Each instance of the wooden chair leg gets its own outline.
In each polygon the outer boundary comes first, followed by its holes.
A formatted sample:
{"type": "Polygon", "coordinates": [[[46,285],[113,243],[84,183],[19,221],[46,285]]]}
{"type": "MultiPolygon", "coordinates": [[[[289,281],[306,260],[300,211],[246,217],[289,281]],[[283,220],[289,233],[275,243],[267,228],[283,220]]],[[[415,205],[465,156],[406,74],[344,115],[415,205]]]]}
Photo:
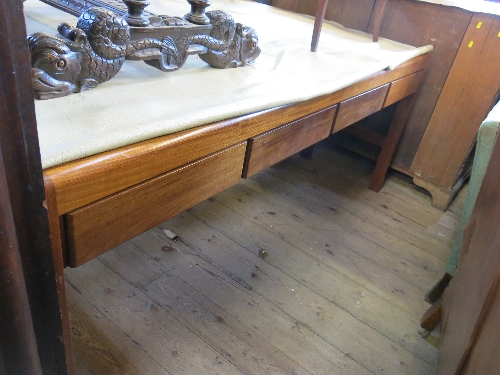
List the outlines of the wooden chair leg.
{"type": "Polygon", "coordinates": [[[311,51],[316,53],[319,40],[319,38],[326,10],[329,0],[318,0],[318,3],[316,13],[314,26],[312,39],[311,46],[311,51]]]}
{"type": "Polygon", "coordinates": [[[432,289],[427,293],[425,297],[425,301],[431,304],[433,304],[437,302],[441,297],[444,292],[444,291],[448,286],[453,276],[448,273],[445,273],[438,283],[436,283],[432,289]]]}
{"type": "Polygon", "coordinates": [[[383,145],[368,187],[375,192],[379,192],[381,189],[385,180],[386,175],[391,163],[399,141],[403,132],[406,123],[412,110],[415,98],[415,94],[413,94],[403,99],[397,104],[397,108],[389,128],[389,130],[384,140],[383,145]]]}
{"type": "Polygon", "coordinates": [[[385,6],[387,2],[387,0],[376,0],[374,8],[373,35],[373,42],[377,42],[379,37],[382,18],[385,6]]]}
{"type": "Polygon", "coordinates": [[[437,325],[441,322],[442,314],[442,299],[440,299],[430,307],[424,314],[421,320],[419,329],[419,333],[425,338],[429,333],[435,329],[437,325]]]}

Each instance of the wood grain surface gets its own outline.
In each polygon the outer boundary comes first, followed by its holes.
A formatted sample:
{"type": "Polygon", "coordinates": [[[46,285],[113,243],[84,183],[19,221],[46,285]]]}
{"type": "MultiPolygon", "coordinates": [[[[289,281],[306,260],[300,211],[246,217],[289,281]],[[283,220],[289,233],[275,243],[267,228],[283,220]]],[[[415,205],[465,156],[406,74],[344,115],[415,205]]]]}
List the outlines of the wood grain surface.
{"type": "Polygon", "coordinates": [[[194,162],[146,182],[71,212],[65,215],[65,221],[69,267],[76,267],[167,219],[220,192],[237,183],[241,177],[246,143],[241,143],[228,149],[194,162]]]}
{"type": "Polygon", "coordinates": [[[48,374],[63,375],[72,374],[72,354],[69,346],[65,346],[65,334],[61,322],[61,310],[63,306],[59,304],[46,208],[43,206],[44,192],[39,144],[31,80],[32,75],[23,8],[23,2],[0,0],[0,128],[0,253],[0,340],[0,373],[8,375],[25,374],[48,374]]]}
{"type": "Polygon", "coordinates": [[[419,88],[425,75],[425,70],[395,81],[391,83],[387,96],[384,103],[383,108],[393,104],[402,99],[416,92],[419,88]]]}
{"type": "Polygon", "coordinates": [[[497,140],[479,194],[467,225],[464,231],[459,265],[457,271],[443,295],[443,306],[442,337],[439,350],[437,375],[451,375],[498,374],[500,362],[496,350],[499,344],[498,331],[499,327],[500,287],[500,233],[498,229],[498,218],[500,214],[500,186],[498,182],[500,174],[500,144],[497,140]]]}
{"type": "MultiPolygon", "coordinates": [[[[385,8],[379,36],[414,46],[421,46],[430,44],[434,47],[426,76],[403,134],[394,159],[394,166],[411,175],[410,168],[435,107],[467,29],[471,21],[472,13],[463,9],[412,0],[389,0],[385,8]]],[[[326,10],[325,19],[337,22],[344,26],[366,32],[373,32],[374,16],[373,12],[374,0],[341,0],[330,3],[326,10]]],[[[292,11],[314,15],[317,0],[273,0],[271,5],[292,11]]]]}
{"type": "Polygon", "coordinates": [[[243,177],[246,178],[316,143],[323,139],[327,138],[330,133],[335,114],[338,106],[333,106],[309,116],[250,139],[248,143],[247,153],[243,170],[243,177]]]}
{"type": "Polygon", "coordinates": [[[478,13],[474,15],[463,41],[433,114],[411,167],[411,172],[420,177],[436,185],[447,188],[453,187],[473,146],[478,129],[492,105],[492,98],[496,95],[500,86],[500,71],[496,63],[497,52],[500,48],[500,20],[497,16],[478,13]]]}
{"type": "MultiPolygon", "coordinates": [[[[447,6],[443,6],[422,1],[408,0],[388,0],[384,14],[379,36],[414,46],[433,45],[430,62],[412,112],[406,126],[394,159],[394,165],[399,167],[406,171],[410,170],[411,165],[433,112],[457,53],[472,17],[472,13],[463,9],[447,6]]],[[[373,27],[373,17],[368,30],[370,33],[373,27]]],[[[354,7],[357,0],[351,2],[354,7]]]]}
{"type": "Polygon", "coordinates": [[[339,105],[339,109],[332,130],[332,134],[343,129],[344,128],[382,109],[389,87],[389,85],[384,85],[357,96],[341,102],[339,105]]]}
{"type": "Polygon", "coordinates": [[[51,180],[56,190],[57,210],[60,215],[183,165],[192,161],[253,137],[331,106],[352,97],[424,69],[428,65],[429,54],[420,56],[405,63],[393,70],[380,72],[374,76],[331,94],[296,104],[277,108],[207,125],[128,146],[44,170],[44,178],[51,180]]]}
{"type": "Polygon", "coordinates": [[[373,166],[372,162],[332,147],[328,140],[318,143],[312,160],[305,160],[296,155],[264,170],[89,262],[75,269],[66,269],[71,320],[76,326],[72,332],[77,365],[93,375],[139,375],[222,374],[319,375],[324,374],[353,375],[425,375],[434,373],[438,351],[431,342],[423,340],[416,331],[420,316],[428,306],[422,297],[440,276],[453,242],[464,198],[464,191],[445,214],[429,206],[429,197],[391,174],[381,194],[366,189],[373,166]],[[180,237],[176,242],[168,239],[162,229],[169,229],[180,237]]]}

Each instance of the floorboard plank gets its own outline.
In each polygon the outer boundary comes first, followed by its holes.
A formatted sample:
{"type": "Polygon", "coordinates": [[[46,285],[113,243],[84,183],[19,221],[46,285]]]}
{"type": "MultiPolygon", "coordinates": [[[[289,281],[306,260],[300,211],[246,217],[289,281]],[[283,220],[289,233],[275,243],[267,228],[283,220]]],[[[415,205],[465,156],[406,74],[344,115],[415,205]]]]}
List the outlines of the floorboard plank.
{"type": "Polygon", "coordinates": [[[172,272],[230,314],[242,322],[247,322],[248,326],[254,328],[254,335],[283,351],[308,371],[315,374],[347,374],[352,373],[367,374],[371,372],[316,334],[309,328],[278,309],[261,296],[252,291],[252,287],[233,273],[229,274],[218,269],[205,260],[191,253],[191,248],[188,252],[184,246],[173,245],[160,229],[153,229],[146,234],[136,237],[132,241],[138,244],[143,251],[153,256],[160,256],[160,262],[165,265],[169,265],[172,272]],[[177,250],[161,258],[159,251],[165,244],[169,244],[177,250]]]}
{"type": "Polygon", "coordinates": [[[420,317],[428,306],[423,300],[424,295],[441,276],[455,238],[465,197],[464,189],[445,213],[431,207],[429,197],[398,174],[392,172],[379,194],[366,189],[374,163],[334,147],[327,141],[316,146],[312,160],[304,160],[296,155],[254,176],[77,268],[66,270],[73,343],[78,375],[130,374],[139,375],[215,374],[332,375],[425,375],[435,373],[437,349],[417,334],[416,328],[420,317]],[[177,242],[168,239],[162,229],[169,229],[181,237],[177,242]]]}
{"type": "Polygon", "coordinates": [[[101,257],[103,262],[127,280],[130,274],[135,272],[128,265],[133,263],[140,267],[145,263],[148,269],[156,268],[163,271],[162,276],[142,288],[148,296],[156,303],[189,329],[194,332],[209,346],[218,349],[220,359],[229,362],[246,374],[256,374],[260,372],[268,374],[311,374],[273,346],[263,341],[253,339],[254,330],[247,327],[177,276],[170,269],[171,265],[166,252],[178,251],[169,244],[165,244],[156,256],[150,257],[137,247],[130,244],[126,246],[121,246],[119,251],[111,251],[101,257]],[[161,265],[161,259],[165,259],[166,266],[161,265]],[[123,258],[127,258],[128,262],[121,262],[123,258]]]}
{"type": "Polygon", "coordinates": [[[85,375],[89,374],[100,375],[134,375],[142,372],[154,375],[169,375],[168,371],[160,366],[156,361],[152,361],[150,356],[137,344],[133,341],[79,294],[71,285],[67,290],[70,318],[72,343],[77,356],[76,361],[77,365],[75,370],[77,375],[85,375]]]}
{"type": "Polygon", "coordinates": [[[237,374],[241,372],[228,363],[222,366],[216,361],[220,353],[207,345],[194,333],[181,324],[158,305],[142,291],[130,285],[105,265],[97,258],[73,270],[79,272],[67,272],[66,276],[69,283],[73,285],[78,285],[78,289],[84,298],[93,304],[101,313],[149,354],[151,358],[171,374],[196,374],[200,373],[215,374],[237,374]]]}
{"type": "MultiPolygon", "coordinates": [[[[397,345],[405,348],[430,363],[434,361],[435,350],[422,340],[415,330],[420,317],[418,311],[425,311],[427,306],[422,299],[408,301],[418,303],[419,309],[401,310],[399,299],[404,287],[397,282],[394,287],[399,292],[382,292],[372,285],[378,278],[360,271],[355,264],[356,260],[348,263],[336,256],[336,245],[326,248],[331,254],[322,249],[320,257],[311,256],[289,243],[284,242],[270,233],[264,232],[256,225],[243,221],[223,210],[213,211],[221,220],[211,217],[210,210],[199,213],[197,207],[163,224],[183,238],[188,237],[191,248],[197,249],[198,255],[225,272],[229,273],[264,296],[269,290],[269,285],[282,285],[283,290],[304,288],[310,299],[315,299],[319,309],[313,312],[318,316],[322,316],[326,313],[339,317],[344,316],[341,322],[346,324],[354,318],[359,320],[353,324],[366,325],[393,341],[397,345]],[[328,265],[322,260],[323,254],[334,260],[328,265]],[[262,292],[256,289],[255,284],[264,277],[266,282],[256,284],[263,288],[262,292]],[[261,250],[266,251],[265,261],[258,257],[261,250]],[[283,285],[283,280],[288,279],[290,285],[283,285]],[[204,225],[209,228],[204,228],[203,220],[210,221],[204,225]],[[227,220],[230,224],[224,225],[227,220]]],[[[268,299],[280,301],[281,293],[276,296],[268,295],[268,299]]],[[[315,303],[309,303],[302,308],[311,308],[315,303]]]]}

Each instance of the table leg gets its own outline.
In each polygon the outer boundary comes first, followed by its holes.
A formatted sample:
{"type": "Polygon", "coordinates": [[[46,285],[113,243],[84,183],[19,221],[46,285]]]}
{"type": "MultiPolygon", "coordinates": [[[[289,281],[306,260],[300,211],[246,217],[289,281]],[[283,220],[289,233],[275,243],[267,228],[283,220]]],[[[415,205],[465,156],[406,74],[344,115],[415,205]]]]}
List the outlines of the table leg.
{"type": "Polygon", "coordinates": [[[391,163],[406,123],[412,110],[416,95],[412,94],[398,102],[396,111],[390,125],[389,130],[384,140],[383,145],[368,187],[372,190],[378,192],[381,190],[389,167],[391,163]]]}
{"type": "Polygon", "coordinates": [[[56,280],[57,291],[63,331],[61,339],[64,344],[66,356],[67,375],[75,375],[74,368],[74,362],[71,342],[68,310],[65,284],[64,269],[67,263],[64,254],[63,237],[64,233],[61,228],[63,228],[62,221],[62,217],[58,215],[55,200],[55,191],[49,179],[45,179],[46,202],[48,213],[51,240],[56,280]]]}

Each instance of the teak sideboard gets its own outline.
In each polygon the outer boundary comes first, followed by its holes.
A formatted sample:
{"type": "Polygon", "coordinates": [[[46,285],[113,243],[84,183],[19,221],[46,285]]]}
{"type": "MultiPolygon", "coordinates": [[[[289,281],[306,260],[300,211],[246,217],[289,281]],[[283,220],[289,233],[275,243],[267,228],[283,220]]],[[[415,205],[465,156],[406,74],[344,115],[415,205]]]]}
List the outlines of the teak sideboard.
{"type": "MultiPolygon", "coordinates": [[[[500,54],[500,16],[471,12],[463,9],[415,0],[387,0],[379,36],[415,46],[432,44],[434,48],[428,69],[392,164],[393,168],[413,177],[414,183],[431,192],[434,207],[446,209],[468,174],[469,161],[479,126],[498,99],[498,92],[500,85],[500,69],[496,62],[500,54]]],[[[375,0],[336,0],[330,2],[327,8],[325,18],[339,23],[346,27],[368,32],[373,29],[375,0]]],[[[315,15],[317,0],[273,0],[266,3],[295,12],[315,15]]],[[[351,137],[343,137],[337,141],[363,153],[372,154],[372,150],[358,142],[353,142],[351,137]]],[[[373,117],[369,120],[371,128],[378,122],[382,131],[391,115],[389,108],[386,115],[373,117]]]]}
{"type": "Polygon", "coordinates": [[[44,179],[57,282],[65,334],[64,341],[70,348],[69,325],[65,303],[64,267],[77,267],[179,213],[237,183],[242,178],[248,177],[273,164],[316,143],[334,133],[373,113],[394,104],[397,109],[387,136],[378,140],[382,150],[369,185],[372,190],[380,190],[427,66],[430,55],[426,54],[412,59],[392,70],[387,70],[333,93],[295,104],[283,106],[179,132],[106,152],[44,170],[44,179]]]}

